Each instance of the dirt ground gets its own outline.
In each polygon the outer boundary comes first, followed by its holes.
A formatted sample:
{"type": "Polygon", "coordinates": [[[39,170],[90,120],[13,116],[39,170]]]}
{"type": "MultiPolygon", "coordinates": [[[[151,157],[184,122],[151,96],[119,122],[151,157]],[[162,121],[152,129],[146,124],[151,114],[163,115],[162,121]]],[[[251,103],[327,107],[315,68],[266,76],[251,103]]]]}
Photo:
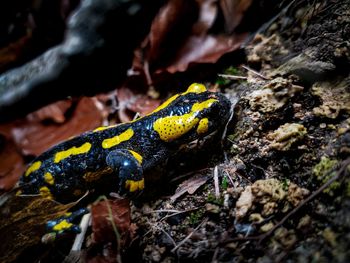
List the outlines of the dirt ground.
{"type": "MultiPolygon", "coordinates": [[[[201,146],[202,142],[196,142],[183,150],[179,156],[146,175],[146,189],[141,197],[131,202],[131,211],[124,211],[133,224],[125,226],[131,237],[116,253],[113,242],[91,246],[90,231],[84,243],[90,262],[257,262],[350,262],[350,58],[350,4],[348,0],[333,1],[292,1],[272,19],[258,30],[253,39],[245,46],[239,61],[231,60],[218,77],[205,84],[212,89],[223,92],[234,104],[234,111],[223,138],[210,138],[201,146]]],[[[28,156],[35,156],[46,149],[48,142],[37,138],[37,131],[42,130],[41,136],[46,138],[55,133],[57,142],[70,135],[71,128],[87,130],[106,120],[106,112],[96,113],[103,102],[114,105],[109,93],[98,98],[84,98],[85,103],[70,101],[61,102],[54,110],[76,108],[79,116],[71,121],[71,125],[57,127],[56,123],[64,123],[67,114],[55,114],[53,118],[54,127],[43,129],[44,125],[17,127],[17,135],[27,132],[31,140],[37,142],[34,146],[17,136],[16,146],[28,156]]],[[[58,262],[68,255],[72,242],[70,238],[55,245],[45,245],[43,256],[31,261],[58,262]]],[[[21,162],[15,173],[24,167],[24,159],[18,154],[11,159],[11,165],[21,162]]],[[[52,213],[64,213],[68,207],[52,208],[52,213]]],[[[71,254],[64,262],[79,262],[71,254]]],[[[0,130],[8,133],[12,126],[2,126],[0,130]]],[[[120,92],[118,99],[132,95],[120,92]]],[[[120,115],[118,120],[123,121],[127,114],[120,115]]],[[[18,177],[10,179],[13,185],[16,181],[18,177]]],[[[40,211],[42,203],[38,203],[36,208],[40,211]]],[[[31,115],[31,119],[40,118],[36,115],[31,115]]],[[[40,111],[44,115],[49,111],[40,111]]]]}
{"type": "MultiPolygon", "coordinates": [[[[348,38],[350,34],[350,6],[348,1],[332,1],[288,8],[246,47],[247,63],[249,69],[231,66],[223,74],[246,76],[244,80],[222,80],[226,85],[224,92],[233,99],[241,96],[235,108],[233,125],[229,127],[223,148],[204,170],[193,172],[178,188],[179,195],[168,192],[169,196],[133,207],[133,221],[137,224],[139,236],[127,252],[126,261],[131,262],[138,258],[145,262],[346,262],[350,260],[349,248],[350,238],[350,182],[349,178],[350,128],[350,79],[349,70],[350,54],[348,38]]],[[[169,188],[173,190],[179,184],[175,179],[169,188]]]]}

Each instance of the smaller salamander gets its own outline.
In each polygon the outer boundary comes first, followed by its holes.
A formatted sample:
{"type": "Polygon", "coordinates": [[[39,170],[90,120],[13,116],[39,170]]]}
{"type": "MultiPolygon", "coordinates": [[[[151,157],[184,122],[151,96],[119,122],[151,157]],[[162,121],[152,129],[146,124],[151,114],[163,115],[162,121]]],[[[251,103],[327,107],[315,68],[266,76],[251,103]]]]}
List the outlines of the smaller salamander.
{"type": "Polygon", "coordinates": [[[231,103],[225,96],[219,93],[210,92],[201,84],[194,83],[184,92],[173,96],[148,115],[127,123],[99,128],[63,142],[53,147],[32,161],[20,179],[19,184],[20,188],[19,195],[37,194],[64,203],[76,200],[89,190],[101,189],[106,194],[112,191],[116,191],[120,193],[135,193],[142,190],[145,184],[143,176],[143,172],[150,169],[169,158],[179,150],[180,146],[217,131],[222,130],[228,121],[231,109],[231,103]]]}

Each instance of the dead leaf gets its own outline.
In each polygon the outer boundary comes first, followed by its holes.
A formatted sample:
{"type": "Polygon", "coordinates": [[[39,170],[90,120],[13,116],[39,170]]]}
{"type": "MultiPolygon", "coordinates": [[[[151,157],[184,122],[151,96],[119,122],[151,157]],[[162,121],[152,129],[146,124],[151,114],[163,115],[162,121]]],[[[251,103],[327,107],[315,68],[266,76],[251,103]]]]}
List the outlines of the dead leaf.
{"type": "Polygon", "coordinates": [[[127,122],[133,120],[136,114],[140,114],[140,116],[144,116],[148,114],[154,110],[160,104],[160,100],[156,99],[153,99],[146,95],[139,92],[131,85],[127,84],[119,89],[118,88],[117,96],[119,104],[118,107],[119,108],[118,113],[121,122],[127,122]]]}
{"type": "Polygon", "coordinates": [[[186,192],[190,194],[194,194],[196,190],[204,184],[210,178],[206,175],[198,175],[200,176],[192,177],[185,181],[176,189],[176,193],[172,196],[171,195],[170,199],[172,202],[176,201],[179,197],[186,193],[186,192]]]}
{"type": "Polygon", "coordinates": [[[183,47],[179,50],[178,55],[171,65],[166,68],[167,72],[174,73],[179,71],[181,72],[186,71],[189,66],[194,63],[214,63],[218,61],[224,54],[231,52],[239,48],[241,44],[245,38],[246,34],[244,34],[235,38],[222,35],[216,36],[209,35],[199,36],[191,36],[183,47]]]}
{"type": "Polygon", "coordinates": [[[0,158],[1,162],[0,169],[0,194],[2,190],[7,191],[13,188],[18,180],[20,175],[24,172],[25,166],[24,161],[22,157],[18,151],[16,151],[16,147],[14,143],[11,139],[1,136],[3,134],[0,134],[0,158]]]}
{"type": "Polygon", "coordinates": [[[192,24],[195,22],[198,14],[198,6],[195,0],[170,0],[159,12],[157,16],[154,19],[151,26],[150,33],[148,38],[149,42],[149,48],[147,52],[147,60],[152,65],[156,64],[160,65],[164,64],[173,53],[169,53],[170,50],[176,50],[176,47],[182,44],[187,36],[190,33],[192,24]],[[164,58],[161,60],[158,58],[164,58]]]}
{"type": "MultiPolygon", "coordinates": [[[[41,110],[35,113],[25,120],[17,123],[11,131],[14,140],[17,146],[22,152],[24,156],[28,155],[37,156],[56,144],[69,138],[80,134],[86,131],[91,130],[101,125],[102,121],[102,114],[96,106],[92,98],[83,97],[85,98],[80,99],[74,108],[71,107],[64,112],[57,114],[57,111],[60,112],[60,106],[57,106],[56,110],[41,110]],[[67,113],[67,110],[72,111],[71,116],[67,117],[66,121],[60,124],[54,123],[44,123],[41,118],[45,116],[45,119],[52,118],[59,118],[58,115],[67,113]],[[51,116],[47,115],[51,112],[51,116]]],[[[49,107],[53,109],[54,105],[49,107]]]]}
{"type": "Polygon", "coordinates": [[[225,21],[226,32],[231,33],[232,33],[237,26],[238,26],[242,19],[244,15],[246,10],[251,6],[252,0],[220,0],[221,11],[222,11],[225,21]]]}
{"type": "Polygon", "coordinates": [[[59,101],[55,103],[46,106],[30,114],[28,114],[27,119],[31,121],[50,121],[50,120],[56,123],[63,123],[66,119],[65,114],[67,111],[72,105],[72,101],[70,100],[62,100],[64,101],[59,101]]]}
{"type": "Polygon", "coordinates": [[[128,199],[122,199],[118,200],[106,200],[93,204],[91,208],[93,236],[94,242],[99,243],[106,243],[115,241],[123,247],[129,241],[130,235],[131,214],[130,209],[130,204],[128,199]],[[117,229],[119,237],[117,237],[114,229],[112,223],[112,219],[117,229]]]}

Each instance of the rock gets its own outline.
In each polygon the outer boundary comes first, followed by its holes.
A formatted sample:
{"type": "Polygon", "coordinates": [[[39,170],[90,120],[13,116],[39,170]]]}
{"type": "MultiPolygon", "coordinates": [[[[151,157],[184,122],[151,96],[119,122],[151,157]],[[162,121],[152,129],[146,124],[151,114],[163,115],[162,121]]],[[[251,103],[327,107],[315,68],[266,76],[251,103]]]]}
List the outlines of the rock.
{"type": "Polygon", "coordinates": [[[349,114],[350,112],[350,94],[348,90],[350,80],[350,76],[346,79],[341,81],[334,80],[336,81],[332,81],[316,82],[311,88],[313,95],[317,96],[321,99],[322,103],[321,105],[313,109],[313,113],[318,116],[325,117],[332,119],[337,118],[342,111],[343,111],[349,114]]]}
{"type": "Polygon", "coordinates": [[[269,134],[268,134],[267,138],[272,141],[270,147],[277,150],[281,151],[285,151],[289,150],[292,145],[297,142],[303,139],[307,132],[306,128],[301,124],[293,123],[286,123],[273,132],[269,134]]]}
{"type": "Polygon", "coordinates": [[[297,93],[301,92],[304,88],[300,86],[292,84],[292,80],[283,78],[282,77],[278,77],[268,82],[262,89],[251,92],[253,93],[248,94],[246,98],[248,99],[250,107],[254,110],[258,110],[261,112],[273,112],[283,107],[291,97],[295,96],[297,93]]]}

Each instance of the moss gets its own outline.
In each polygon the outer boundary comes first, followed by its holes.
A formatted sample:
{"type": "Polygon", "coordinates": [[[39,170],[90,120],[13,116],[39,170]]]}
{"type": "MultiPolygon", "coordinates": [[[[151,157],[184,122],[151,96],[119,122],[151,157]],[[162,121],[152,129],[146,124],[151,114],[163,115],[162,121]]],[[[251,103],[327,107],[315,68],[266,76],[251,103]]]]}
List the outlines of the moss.
{"type": "Polygon", "coordinates": [[[209,193],[207,198],[207,202],[210,203],[216,204],[221,206],[222,205],[223,205],[224,200],[221,196],[221,198],[216,198],[214,194],[210,193],[209,193]]]}
{"type": "MultiPolygon", "coordinates": [[[[338,160],[332,159],[326,156],[322,156],[320,162],[314,166],[313,170],[313,174],[316,176],[317,180],[323,183],[326,183],[331,177],[335,176],[336,171],[331,172],[338,163],[338,160]]],[[[328,188],[324,190],[324,193],[326,193],[332,196],[334,195],[334,191],[338,189],[340,187],[340,183],[338,182],[333,182],[328,188]]]]}
{"type": "MultiPolygon", "coordinates": [[[[231,66],[224,70],[224,74],[229,75],[236,75],[234,76],[240,75],[240,72],[238,68],[236,67],[231,66]]],[[[215,82],[215,83],[219,85],[227,85],[233,81],[231,80],[226,78],[220,77],[219,76],[215,82]]]]}
{"type": "Polygon", "coordinates": [[[347,181],[345,187],[345,195],[346,197],[350,197],[350,181],[347,181]]]}
{"type": "Polygon", "coordinates": [[[288,191],[289,186],[290,184],[290,180],[285,178],[282,180],[282,188],[284,191],[288,191]]]}
{"type": "Polygon", "coordinates": [[[227,190],[228,186],[228,179],[226,175],[225,175],[222,180],[221,184],[221,188],[224,190],[227,190]]]}
{"type": "Polygon", "coordinates": [[[193,225],[197,225],[202,217],[203,217],[204,213],[203,210],[200,210],[190,213],[189,218],[189,224],[193,225]]]}

